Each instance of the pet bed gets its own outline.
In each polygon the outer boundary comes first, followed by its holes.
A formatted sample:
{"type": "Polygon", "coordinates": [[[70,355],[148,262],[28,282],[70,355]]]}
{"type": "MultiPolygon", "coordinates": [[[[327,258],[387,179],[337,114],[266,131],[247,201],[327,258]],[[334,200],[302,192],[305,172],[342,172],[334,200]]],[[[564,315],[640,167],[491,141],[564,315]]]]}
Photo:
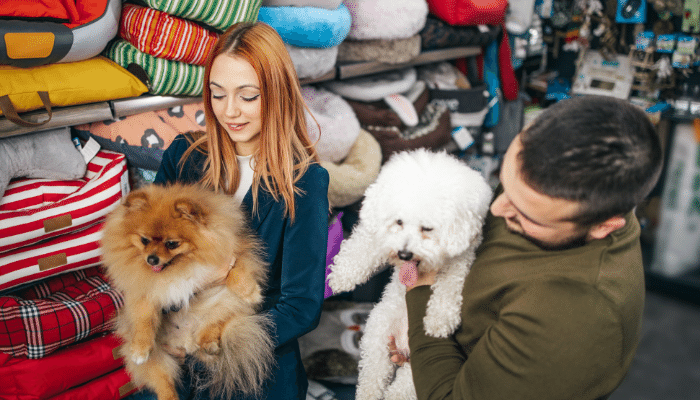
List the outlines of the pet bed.
{"type": "Polygon", "coordinates": [[[47,277],[99,265],[101,261],[100,240],[102,236],[101,228],[103,224],[99,223],[78,231],[67,233],[49,240],[0,254],[0,291],[40,280],[47,277]]]}
{"type": "Polygon", "coordinates": [[[382,155],[380,146],[376,139],[364,129],[360,129],[359,136],[351,148],[346,158],[339,163],[335,163],[328,161],[322,161],[321,165],[329,172],[329,181],[328,196],[331,207],[345,207],[360,201],[369,185],[376,180],[382,163],[382,155]]]}
{"type": "Polygon", "coordinates": [[[450,112],[444,104],[428,104],[420,117],[420,123],[416,126],[403,129],[396,127],[374,126],[364,126],[364,128],[372,134],[379,143],[381,148],[383,161],[386,162],[393,153],[400,151],[421,148],[438,149],[451,141],[451,127],[450,112]]]}
{"type": "Polygon", "coordinates": [[[439,19],[429,15],[427,19],[424,27],[419,34],[421,37],[422,49],[426,50],[464,46],[469,46],[482,47],[496,40],[502,28],[498,25],[462,26],[456,26],[450,25],[439,19]]]}
{"type": "Polygon", "coordinates": [[[352,18],[352,25],[347,38],[356,40],[375,39],[395,39],[408,38],[418,33],[424,26],[428,13],[428,7],[425,0],[410,0],[398,1],[376,0],[345,0],[344,3],[350,11],[352,18]]]}
{"type": "Polygon", "coordinates": [[[119,32],[120,37],[128,41],[142,52],[157,57],[175,61],[180,61],[187,64],[204,65],[207,57],[219,36],[216,32],[207,29],[191,21],[183,19],[146,7],[125,3],[123,9],[119,32]]]}
{"type": "Polygon", "coordinates": [[[411,60],[420,54],[421,50],[421,36],[417,34],[408,38],[394,39],[384,39],[348,40],[343,41],[339,47],[338,60],[350,62],[371,61],[376,61],[391,64],[396,64],[405,63],[411,60]]]}
{"type": "Polygon", "coordinates": [[[51,397],[46,400],[92,400],[96,399],[103,400],[119,400],[139,390],[132,381],[125,368],[122,367],[105,375],[68,390],[55,396],[51,397]]]}
{"type": "MultiPolygon", "coordinates": [[[[96,380],[100,377],[113,371],[117,371],[123,367],[123,360],[115,357],[115,351],[121,343],[114,333],[103,336],[98,334],[86,340],[64,347],[53,353],[39,360],[16,357],[0,352],[0,374],[3,378],[3,383],[0,387],[0,398],[7,399],[46,399],[65,392],[84,383],[96,380]]],[[[93,399],[102,399],[102,397],[93,397],[93,399]]]]}
{"type": "Polygon", "coordinates": [[[55,106],[66,106],[90,103],[139,96],[149,89],[133,75],[122,67],[104,57],[97,56],[86,60],[68,63],[53,64],[29,68],[20,68],[8,66],[0,66],[0,81],[3,85],[3,95],[0,99],[0,115],[4,114],[10,119],[12,110],[17,113],[55,106]],[[45,93],[46,99],[41,97],[41,93],[45,93]]]}
{"type": "MultiPolygon", "coordinates": [[[[398,113],[388,106],[386,102],[382,100],[371,102],[363,102],[352,100],[346,100],[352,108],[359,121],[362,126],[374,126],[397,127],[403,129],[407,127],[398,113]]],[[[412,105],[418,115],[422,114],[430,99],[429,91],[424,82],[418,79],[409,91],[401,93],[412,105]]]]}
{"type": "Polygon", "coordinates": [[[450,1],[440,0],[427,0],[430,13],[452,25],[500,25],[504,22],[508,4],[508,0],[454,0],[450,1]]]}
{"type": "Polygon", "coordinates": [[[268,7],[290,6],[297,7],[312,7],[323,8],[331,10],[337,9],[341,4],[343,0],[262,0],[262,5],[268,7]]]}
{"type": "MultiPolygon", "coordinates": [[[[119,204],[122,197],[128,189],[126,161],[122,154],[101,150],[87,165],[87,171],[83,178],[75,180],[18,179],[11,182],[0,201],[0,259],[5,263],[9,262],[7,251],[19,256],[17,249],[51,238],[75,232],[98,222],[119,204]]],[[[9,269],[8,265],[2,265],[0,269],[0,288],[5,288],[10,281],[32,274],[29,270],[22,272],[9,269]],[[13,278],[5,276],[11,270],[13,278]]]]}
{"type": "Polygon", "coordinates": [[[299,79],[312,78],[316,78],[333,71],[336,65],[337,58],[338,54],[339,46],[335,46],[327,48],[305,48],[291,45],[284,43],[292,60],[299,79]]]}
{"type": "Polygon", "coordinates": [[[92,268],[86,271],[73,272],[73,282],[60,289],[50,293],[46,293],[52,284],[47,284],[38,289],[27,288],[0,298],[0,351],[16,357],[25,357],[31,359],[42,358],[65,346],[82,340],[94,334],[110,330],[112,319],[123,304],[123,298],[120,292],[111,287],[103,273],[97,268],[92,268]]]}
{"type": "Polygon", "coordinates": [[[74,126],[72,129],[75,134],[83,140],[94,139],[105,149],[124,154],[129,166],[158,171],[164,151],[179,133],[205,129],[203,103],[199,102],[155,111],[151,111],[119,118],[115,121],[110,120],[74,126]]]}
{"type": "Polygon", "coordinates": [[[0,16],[4,20],[0,26],[0,64],[24,68],[54,63],[64,63],[85,60],[99,54],[117,33],[122,4],[122,0],[84,0],[68,1],[56,0],[50,1],[3,0],[0,4],[0,16]]]}
{"type": "Polygon", "coordinates": [[[152,56],[141,51],[128,42],[122,39],[118,39],[111,42],[104,50],[103,54],[125,68],[129,68],[133,64],[144,74],[148,79],[148,85],[149,93],[157,95],[173,95],[198,96],[202,94],[204,73],[204,67],[165,59],[152,56]]]}
{"type": "Polygon", "coordinates": [[[322,161],[338,162],[345,158],[358,137],[360,129],[360,124],[350,105],[341,97],[320,87],[304,86],[302,90],[302,95],[315,120],[307,114],[307,127],[312,141],[316,143],[316,148],[322,161]],[[321,131],[319,140],[317,121],[321,131]]]}
{"type": "Polygon", "coordinates": [[[261,0],[247,0],[243,1],[237,0],[139,0],[144,4],[149,7],[178,17],[199,22],[219,30],[223,31],[235,23],[245,21],[252,22],[256,21],[261,4],[261,0]]]}
{"type": "Polygon", "coordinates": [[[258,16],[258,20],[267,23],[277,31],[285,43],[300,47],[306,47],[325,48],[339,45],[347,36],[351,26],[351,15],[346,5],[342,4],[335,10],[311,7],[261,7],[258,16]]]}
{"type": "Polygon", "coordinates": [[[380,100],[387,96],[408,91],[416,83],[416,72],[415,68],[407,68],[354,79],[332,81],[324,83],[324,86],[331,91],[344,97],[353,100],[369,102],[380,100]]]}

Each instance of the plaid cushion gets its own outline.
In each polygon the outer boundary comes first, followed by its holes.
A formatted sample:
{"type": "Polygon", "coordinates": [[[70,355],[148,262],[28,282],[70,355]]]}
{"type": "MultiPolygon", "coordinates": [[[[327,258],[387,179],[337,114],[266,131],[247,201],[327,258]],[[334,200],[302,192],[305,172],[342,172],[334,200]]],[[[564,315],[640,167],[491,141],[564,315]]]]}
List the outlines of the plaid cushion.
{"type": "MultiPolygon", "coordinates": [[[[0,199],[0,254],[1,261],[5,257],[7,252],[48,239],[86,228],[102,220],[106,214],[118,205],[123,195],[128,191],[127,168],[124,155],[102,150],[87,165],[87,171],[83,178],[76,180],[21,179],[12,181],[0,199]]],[[[0,282],[6,270],[0,261],[0,282]]]]}
{"type": "Polygon", "coordinates": [[[147,74],[149,82],[149,93],[157,95],[176,95],[197,96],[201,95],[203,89],[204,67],[156,57],[143,52],[130,43],[122,39],[111,41],[102,54],[111,59],[126,69],[131,64],[136,64],[147,74]]]}
{"type": "Polygon", "coordinates": [[[206,58],[219,35],[191,21],[181,19],[153,9],[125,3],[123,7],[119,31],[119,35],[143,52],[153,56],[175,61],[179,61],[189,64],[204,65],[206,58]]]}
{"type": "MultiPolygon", "coordinates": [[[[114,334],[97,334],[83,341],[64,347],[41,359],[29,359],[22,357],[14,357],[8,354],[0,353],[0,377],[4,377],[0,386],[0,399],[20,399],[24,400],[45,399],[73,392],[72,387],[76,389],[100,380],[100,377],[106,374],[111,375],[115,372],[123,369],[123,359],[118,356],[116,351],[122,341],[114,334]]],[[[102,399],[110,397],[76,397],[70,399],[102,399]]]]}
{"type": "Polygon", "coordinates": [[[148,7],[174,15],[183,18],[201,22],[209,26],[223,31],[235,23],[244,21],[255,22],[257,19],[262,0],[142,0],[148,7]]]}
{"type": "Polygon", "coordinates": [[[91,269],[74,272],[65,277],[60,275],[48,281],[39,283],[16,294],[0,297],[0,351],[19,357],[26,357],[31,359],[42,358],[62,347],[81,340],[93,334],[111,329],[110,320],[116,315],[117,309],[123,305],[123,298],[120,292],[111,287],[103,273],[96,267],[91,269]]]}

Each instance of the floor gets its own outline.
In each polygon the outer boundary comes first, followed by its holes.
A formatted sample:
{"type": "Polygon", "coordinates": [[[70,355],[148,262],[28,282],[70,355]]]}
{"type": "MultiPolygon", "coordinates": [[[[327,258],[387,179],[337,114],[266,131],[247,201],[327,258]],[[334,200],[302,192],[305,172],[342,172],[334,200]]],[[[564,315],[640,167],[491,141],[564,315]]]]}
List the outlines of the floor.
{"type": "MultiPolygon", "coordinates": [[[[672,298],[649,290],[647,294],[641,341],[634,361],[626,378],[616,392],[611,395],[610,400],[687,400],[700,397],[700,306],[672,298]]],[[[334,392],[335,396],[324,396],[323,399],[354,400],[354,388],[342,385],[327,384],[326,386],[334,392]]]]}

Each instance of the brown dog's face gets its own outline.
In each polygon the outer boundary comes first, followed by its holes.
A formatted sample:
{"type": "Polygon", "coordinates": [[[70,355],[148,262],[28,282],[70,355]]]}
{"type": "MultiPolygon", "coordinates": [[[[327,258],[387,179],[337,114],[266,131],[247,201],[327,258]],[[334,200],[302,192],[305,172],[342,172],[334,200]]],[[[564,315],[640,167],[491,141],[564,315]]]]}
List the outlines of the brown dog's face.
{"type": "Polygon", "coordinates": [[[125,204],[128,209],[128,217],[133,228],[129,236],[129,241],[141,254],[145,266],[157,274],[167,268],[178,268],[178,264],[187,264],[178,261],[183,261],[197,249],[196,242],[199,230],[205,219],[204,211],[198,204],[186,199],[150,199],[146,194],[137,192],[128,197],[125,204]]]}

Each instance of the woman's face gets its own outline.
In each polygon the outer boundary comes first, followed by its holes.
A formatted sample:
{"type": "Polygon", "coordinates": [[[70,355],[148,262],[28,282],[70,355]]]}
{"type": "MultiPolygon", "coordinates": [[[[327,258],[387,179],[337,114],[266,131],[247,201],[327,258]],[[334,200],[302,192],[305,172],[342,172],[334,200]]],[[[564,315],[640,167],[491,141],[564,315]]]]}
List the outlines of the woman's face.
{"type": "Polygon", "coordinates": [[[251,65],[244,58],[222,54],[214,59],[210,73],[209,85],[211,92],[211,101],[214,114],[217,120],[228,134],[235,146],[237,154],[246,156],[254,153],[258,146],[261,129],[261,95],[259,78],[251,65]]]}

